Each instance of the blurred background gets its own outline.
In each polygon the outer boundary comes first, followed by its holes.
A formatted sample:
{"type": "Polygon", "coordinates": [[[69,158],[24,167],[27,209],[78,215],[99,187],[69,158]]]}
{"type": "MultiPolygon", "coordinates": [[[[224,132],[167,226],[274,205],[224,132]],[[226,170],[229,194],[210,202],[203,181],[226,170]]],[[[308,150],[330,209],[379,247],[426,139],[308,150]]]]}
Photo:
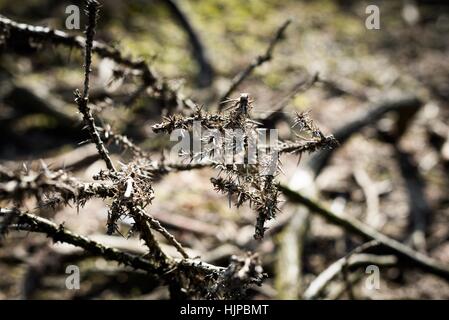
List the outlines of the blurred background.
{"type": "MultiPolygon", "coordinates": [[[[293,19],[283,39],[276,47],[272,59],[256,69],[234,94],[247,91],[254,102],[253,117],[262,118],[282,103],[286,106],[268,124],[279,129],[281,137],[290,138],[289,119],[294,113],[310,110],[312,118],[326,134],[339,133],[345,137],[328,162],[317,168],[317,158],[288,156],[283,159],[284,172],[279,179],[313,194],[331,209],[354,217],[448,265],[449,261],[449,36],[449,4],[445,1],[352,1],[199,0],[179,1],[151,0],[103,0],[96,39],[114,45],[127,55],[144,58],[162,78],[207,109],[214,110],[233,77],[264,52],[280,25],[288,18],[293,19]],[[369,118],[364,126],[355,128],[348,125],[389,101],[400,104],[404,99],[418,102],[399,112],[384,112],[381,116],[369,118]],[[380,8],[380,30],[368,30],[365,25],[367,6],[373,4],[380,8]],[[320,79],[305,89],[302,85],[317,74],[320,79]],[[308,181],[310,172],[317,176],[308,181]]],[[[358,239],[295,206],[285,203],[277,219],[270,222],[270,230],[262,242],[253,241],[255,214],[249,207],[229,207],[227,197],[215,192],[209,179],[217,174],[211,169],[168,174],[155,185],[155,198],[149,210],[194,254],[216,265],[227,265],[230,256],[250,250],[259,252],[268,276],[262,287],[249,290],[251,299],[300,299],[311,282],[332,263],[344,256],[360,243],[358,239]]],[[[43,49],[29,45],[12,49],[3,45],[0,36],[0,160],[2,166],[11,169],[35,165],[41,158],[54,169],[65,167],[86,182],[103,167],[92,144],[81,144],[87,137],[73,101],[73,91],[83,83],[82,55],[79,50],[45,44],[43,49]]],[[[0,243],[0,299],[135,299],[167,299],[168,290],[141,273],[86,255],[70,246],[53,245],[45,236],[11,232],[0,243]],[[81,267],[81,289],[72,291],[65,288],[65,267],[72,264],[81,267]]],[[[122,132],[157,158],[167,143],[167,137],[154,134],[150,128],[166,114],[177,110],[170,100],[144,93],[129,101],[136,87],[128,73],[118,77],[113,61],[94,57],[91,97],[98,107],[97,113],[118,132],[122,132]]],[[[365,286],[365,268],[354,269],[349,279],[336,278],[320,293],[319,298],[338,299],[449,299],[449,284],[440,278],[412,268],[402,268],[394,264],[381,268],[380,289],[371,290],[365,286]]],[[[143,254],[145,249],[138,239],[104,235],[108,207],[102,200],[92,200],[80,209],[68,207],[40,213],[75,231],[121,249],[143,254]]],[[[85,17],[81,9],[81,30],[66,30],[66,6],[74,4],[83,9],[83,1],[30,0],[18,1],[0,0],[0,14],[15,21],[60,29],[73,34],[82,34],[85,17]]],[[[34,203],[30,201],[28,209],[33,210],[34,203]]]]}

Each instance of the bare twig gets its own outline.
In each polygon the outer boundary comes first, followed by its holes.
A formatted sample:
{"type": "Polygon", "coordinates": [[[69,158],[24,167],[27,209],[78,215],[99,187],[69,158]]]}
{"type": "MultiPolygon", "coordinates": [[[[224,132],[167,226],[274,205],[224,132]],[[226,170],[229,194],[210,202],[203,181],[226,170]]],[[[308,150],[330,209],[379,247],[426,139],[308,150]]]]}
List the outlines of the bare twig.
{"type": "Polygon", "coordinates": [[[279,189],[291,202],[300,204],[306,206],[313,212],[323,217],[329,222],[337,225],[365,239],[378,241],[381,245],[393,253],[422,269],[428,272],[438,275],[447,280],[449,280],[449,269],[433,259],[383,234],[372,228],[349,216],[345,216],[337,214],[325,208],[316,202],[308,198],[307,198],[283,185],[279,185],[279,189]]]}
{"type": "Polygon", "coordinates": [[[272,59],[273,52],[275,47],[283,38],[286,29],[291,22],[289,18],[280,26],[272,40],[270,42],[268,47],[264,54],[258,56],[252,61],[250,65],[246,67],[243,71],[238,74],[232,79],[230,87],[226,91],[219,100],[220,104],[218,109],[220,112],[223,108],[223,102],[227,100],[231,95],[246,78],[259,66],[272,59]]]}
{"type": "Polygon", "coordinates": [[[399,164],[400,170],[405,182],[407,193],[412,231],[411,238],[412,246],[420,252],[425,253],[426,251],[426,229],[429,217],[431,213],[431,208],[426,198],[425,191],[424,193],[425,184],[417,167],[413,162],[410,155],[400,149],[399,145],[395,145],[395,151],[399,164]]]}
{"type": "Polygon", "coordinates": [[[362,189],[365,197],[367,207],[366,214],[366,223],[372,227],[377,228],[381,226],[381,218],[379,210],[379,196],[376,185],[373,182],[366,171],[359,167],[354,169],[353,174],[356,181],[362,189]]]}
{"type": "Polygon", "coordinates": [[[303,212],[295,212],[289,223],[278,237],[278,243],[279,247],[277,251],[276,271],[275,282],[276,288],[278,293],[277,297],[280,299],[298,299],[302,290],[302,284],[303,254],[305,237],[308,227],[308,212],[301,211],[303,212]]]}
{"type": "Polygon", "coordinates": [[[304,293],[303,298],[308,300],[317,299],[322,292],[337,275],[342,273],[344,268],[349,268],[353,269],[357,267],[361,267],[369,265],[374,265],[387,267],[397,265],[397,258],[393,255],[387,255],[381,256],[372,254],[356,253],[350,253],[350,254],[338,260],[332,264],[324,271],[317,276],[304,293]]]}
{"type": "Polygon", "coordinates": [[[371,241],[361,245],[357,247],[346,255],[332,264],[324,271],[318,275],[316,279],[312,282],[304,293],[303,296],[304,299],[315,299],[327,285],[331,281],[340,273],[344,273],[344,269],[348,269],[346,268],[353,263],[348,262],[355,254],[359,254],[372,247],[378,246],[378,241],[371,241]]]}

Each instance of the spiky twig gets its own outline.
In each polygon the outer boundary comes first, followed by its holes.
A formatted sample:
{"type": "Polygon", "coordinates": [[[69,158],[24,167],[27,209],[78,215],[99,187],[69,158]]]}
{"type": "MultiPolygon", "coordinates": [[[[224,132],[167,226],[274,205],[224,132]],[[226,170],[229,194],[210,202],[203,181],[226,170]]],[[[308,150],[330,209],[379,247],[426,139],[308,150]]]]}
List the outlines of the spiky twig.
{"type": "Polygon", "coordinates": [[[82,248],[96,255],[101,256],[109,260],[113,260],[131,267],[144,270],[153,273],[160,274],[162,270],[157,267],[153,260],[147,260],[127,253],[121,252],[115,249],[106,247],[94,241],[82,236],[75,234],[61,226],[59,226],[52,222],[44,218],[31,214],[20,211],[16,209],[12,209],[0,208],[0,216],[13,215],[15,219],[13,223],[16,229],[21,230],[44,233],[56,242],[65,242],[82,248]]]}
{"type": "Polygon", "coordinates": [[[311,137],[308,139],[301,137],[303,141],[295,142],[285,142],[281,143],[278,149],[278,153],[287,153],[300,154],[307,152],[311,153],[321,149],[332,149],[338,146],[338,141],[331,135],[326,136],[316,125],[310,117],[309,112],[305,112],[301,113],[297,113],[294,120],[293,127],[297,127],[301,133],[306,133],[311,137]]]}
{"type": "MultiPolygon", "coordinates": [[[[189,98],[184,96],[180,91],[172,88],[166,81],[156,74],[143,59],[132,59],[126,56],[118,49],[98,41],[92,41],[92,52],[103,58],[109,58],[118,64],[131,69],[141,77],[143,83],[142,92],[149,87],[151,87],[155,95],[164,96],[170,96],[174,102],[183,108],[194,110],[197,104],[189,98]]],[[[0,37],[5,39],[4,41],[6,46],[14,48],[16,43],[23,43],[16,39],[23,39],[31,43],[35,42],[40,43],[48,43],[65,46],[71,48],[75,48],[84,50],[86,41],[85,37],[70,35],[63,31],[45,27],[31,25],[23,23],[19,23],[0,15],[0,37]]]]}
{"type": "Polygon", "coordinates": [[[38,202],[44,205],[56,206],[57,204],[66,203],[73,201],[78,205],[82,205],[89,199],[94,197],[101,198],[112,198],[117,194],[114,186],[104,183],[81,182],[70,176],[64,170],[52,171],[43,163],[41,170],[30,170],[24,169],[17,171],[9,171],[0,166],[0,200],[12,200],[19,205],[28,197],[32,196],[36,198],[38,202]],[[47,199],[42,198],[47,195],[47,199]]]}
{"type": "Polygon", "coordinates": [[[170,133],[177,129],[192,130],[196,120],[203,128],[216,130],[225,135],[224,139],[212,137],[212,142],[209,136],[201,137],[202,142],[213,144],[212,150],[203,149],[199,154],[189,154],[194,159],[208,160],[196,168],[201,168],[205,166],[210,166],[218,169],[226,174],[226,178],[220,177],[210,179],[216,190],[227,194],[230,198],[235,195],[237,208],[246,202],[253,204],[258,215],[256,223],[255,234],[256,239],[263,238],[266,221],[275,217],[278,211],[278,192],[274,178],[280,169],[280,163],[278,155],[284,153],[294,153],[300,156],[306,152],[311,152],[324,148],[334,148],[337,143],[332,135],[326,136],[313,122],[307,113],[297,114],[294,123],[294,127],[299,127],[301,132],[310,135],[309,139],[302,138],[302,141],[288,142],[281,142],[274,146],[270,146],[270,152],[266,154],[258,152],[256,164],[247,160],[254,155],[248,153],[249,144],[255,142],[254,140],[257,135],[257,124],[251,120],[250,113],[252,106],[252,101],[247,93],[242,93],[238,99],[232,99],[232,105],[226,108],[224,114],[213,114],[197,109],[193,116],[188,117],[177,115],[166,118],[164,122],[153,126],[153,131],[170,133]],[[245,162],[241,164],[227,163],[225,159],[221,160],[211,159],[209,153],[214,152],[223,153],[223,150],[239,154],[244,153],[245,162]],[[234,140],[234,136],[228,138],[227,134],[229,129],[240,130],[242,143],[238,144],[234,140]]]}
{"type": "Polygon", "coordinates": [[[100,155],[106,164],[107,168],[112,171],[115,171],[115,168],[107,150],[102,141],[99,133],[96,127],[92,112],[89,106],[89,86],[91,69],[92,57],[93,40],[95,33],[96,24],[98,16],[98,11],[99,3],[95,0],[88,0],[86,6],[86,13],[88,17],[88,21],[85,33],[86,37],[84,59],[84,87],[82,95],[77,89],[75,92],[75,101],[77,104],[80,112],[83,116],[83,119],[93,143],[95,144],[100,155]]]}

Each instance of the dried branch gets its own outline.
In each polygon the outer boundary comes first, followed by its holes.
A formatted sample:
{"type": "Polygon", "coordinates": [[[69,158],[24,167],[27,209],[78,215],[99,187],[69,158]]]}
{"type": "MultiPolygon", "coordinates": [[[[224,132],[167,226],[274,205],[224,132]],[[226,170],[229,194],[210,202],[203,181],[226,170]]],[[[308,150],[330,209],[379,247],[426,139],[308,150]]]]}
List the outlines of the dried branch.
{"type": "Polygon", "coordinates": [[[257,67],[272,59],[273,52],[276,46],[283,38],[286,29],[291,22],[291,19],[288,19],[280,26],[272,40],[270,42],[268,47],[264,54],[257,56],[246,69],[245,69],[234,77],[231,81],[231,85],[222,96],[219,101],[220,102],[219,109],[220,112],[223,108],[223,102],[225,102],[239,86],[257,67]]]}
{"type": "MultiPolygon", "coordinates": [[[[14,48],[15,43],[18,39],[27,40],[34,39],[34,41],[42,43],[48,42],[57,45],[62,45],[71,48],[84,49],[85,47],[86,39],[81,36],[77,36],[71,35],[63,31],[50,28],[21,23],[16,22],[4,16],[0,16],[0,25],[8,31],[8,36],[6,40],[6,45],[14,48]]],[[[143,60],[134,60],[126,57],[117,49],[101,42],[97,41],[92,41],[92,52],[103,58],[108,58],[119,64],[132,69],[140,73],[145,82],[154,83],[158,80],[154,73],[143,60]]]]}
{"type": "Polygon", "coordinates": [[[169,270],[172,263],[172,259],[163,252],[159,244],[154,237],[152,233],[150,225],[146,218],[142,216],[139,211],[139,213],[133,215],[136,224],[135,226],[138,230],[140,234],[140,238],[144,241],[149,250],[148,258],[154,259],[154,263],[160,268],[167,270],[169,270]]]}
{"type": "Polygon", "coordinates": [[[340,274],[344,273],[343,269],[346,268],[354,269],[358,267],[363,267],[369,265],[374,265],[378,266],[389,267],[397,265],[397,258],[393,255],[389,255],[381,256],[372,254],[356,253],[350,253],[350,254],[338,260],[332,264],[324,271],[318,275],[303,294],[303,299],[310,300],[317,299],[323,291],[330,283],[334,279],[340,274]]]}
{"type": "Polygon", "coordinates": [[[198,84],[202,87],[206,87],[211,85],[214,76],[214,72],[206,51],[204,46],[199,37],[197,33],[194,29],[186,14],[182,11],[177,0],[165,0],[163,1],[179,24],[185,31],[188,37],[193,50],[193,55],[196,59],[199,67],[198,84]]]}
{"type": "Polygon", "coordinates": [[[105,246],[97,242],[80,235],[75,234],[65,228],[46,219],[29,213],[21,212],[16,209],[10,209],[0,208],[0,217],[4,219],[0,226],[4,226],[5,218],[9,219],[8,228],[30,232],[44,233],[55,242],[63,242],[82,248],[93,255],[100,256],[108,260],[117,262],[126,266],[146,271],[150,274],[160,277],[166,284],[179,286],[190,293],[191,297],[219,299],[241,297],[249,286],[253,284],[260,284],[264,275],[256,255],[249,255],[245,258],[233,257],[230,264],[227,268],[219,267],[198,260],[186,259],[173,259],[165,256],[166,260],[162,263],[158,252],[151,252],[145,258],[105,246]]]}
{"type": "Polygon", "coordinates": [[[378,241],[381,246],[407,261],[415,265],[423,270],[439,276],[449,281],[449,269],[433,259],[423,254],[418,252],[407,246],[385,235],[355,219],[349,216],[340,215],[332,212],[311,199],[307,198],[283,185],[279,185],[279,189],[291,202],[303,205],[310,209],[313,212],[321,216],[331,223],[342,227],[346,230],[360,236],[365,239],[378,241]]]}
{"type": "MultiPolygon", "coordinates": [[[[345,143],[354,133],[358,132],[363,128],[368,125],[376,123],[379,120],[387,113],[392,112],[399,112],[402,110],[417,110],[421,107],[422,103],[419,99],[414,96],[405,96],[376,103],[371,106],[367,106],[368,111],[364,112],[346,125],[335,131],[334,135],[336,140],[341,144],[345,143]]],[[[318,176],[321,171],[325,166],[333,154],[336,149],[330,149],[326,150],[322,150],[312,157],[309,164],[315,175],[318,176]]],[[[406,129],[401,127],[397,129],[402,132],[406,129]]]]}
{"type": "Polygon", "coordinates": [[[338,146],[338,142],[333,135],[325,136],[323,132],[318,128],[310,117],[308,112],[301,113],[297,113],[293,123],[293,127],[298,127],[301,133],[306,133],[311,137],[308,139],[301,136],[297,136],[303,141],[295,142],[285,142],[281,143],[278,149],[278,153],[289,153],[301,155],[306,152],[310,153],[314,152],[318,150],[329,149],[333,149],[338,146]]]}
{"type": "Polygon", "coordinates": [[[223,116],[216,114],[212,114],[205,112],[200,108],[196,108],[196,109],[193,115],[189,117],[185,117],[181,115],[171,115],[164,118],[162,123],[156,124],[152,126],[152,130],[156,133],[170,133],[177,129],[186,129],[193,125],[194,121],[200,121],[202,126],[206,128],[213,129],[222,127],[226,120],[223,116]]]}
{"type": "Polygon", "coordinates": [[[62,225],[58,225],[44,218],[32,214],[21,212],[16,209],[12,209],[0,208],[0,216],[12,215],[15,219],[13,221],[13,225],[15,229],[20,230],[42,233],[53,239],[54,242],[65,242],[82,248],[95,255],[103,257],[108,260],[116,261],[122,264],[132,267],[132,268],[144,270],[155,274],[162,275],[164,270],[160,270],[157,263],[150,259],[146,259],[123,252],[121,252],[115,249],[106,247],[85,237],[75,234],[70,231],[65,229],[62,225]]]}
{"type": "Polygon", "coordinates": [[[395,152],[401,173],[405,181],[405,185],[407,192],[410,216],[410,224],[412,227],[411,241],[414,248],[423,253],[425,253],[427,249],[426,238],[426,232],[428,221],[432,211],[425,193],[425,183],[423,178],[421,175],[417,166],[413,161],[410,155],[400,149],[399,145],[395,145],[395,152]]]}
{"type": "Polygon", "coordinates": [[[84,60],[84,66],[85,70],[84,75],[84,87],[82,95],[78,90],[75,93],[75,101],[77,104],[80,112],[83,116],[84,122],[91,138],[92,142],[95,144],[100,155],[106,164],[107,168],[112,171],[115,171],[115,168],[107,150],[102,141],[99,133],[96,127],[92,112],[89,106],[89,82],[91,70],[92,57],[93,41],[98,16],[99,4],[96,0],[88,0],[86,6],[86,12],[88,19],[86,30],[85,32],[86,36],[84,60]]]}
{"type": "MultiPolygon", "coordinates": [[[[85,49],[86,39],[81,36],[70,35],[63,31],[45,27],[31,25],[23,23],[19,23],[0,15],[0,32],[3,32],[5,39],[5,46],[11,48],[19,48],[22,43],[38,43],[42,44],[49,43],[83,50],[85,49]]],[[[151,87],[156,95],[171,97],[180,107],[192,110],[194,110],[197,104],[177,90],[173,89],[169,84],[155,73],[143,59],[132,59],[126,56],[118,49],[98,41],[92,41],[92,52],[103,58],[109,58],[118,64],[131,69],[142,78],[145,88],[151,87]]]]}
{"type": "Polygon", "coordinates": [[[261,268],[259,258],[257,254],[249,253],[244,257],[231,256],[231,263],[225,271],[220,276],[217,280],[215,285],[211,288],[210,297],[227,298],[239,298],[243,297],[247,286],[248,280],[252,283],[259,285],[261,285],[263,279],[266,275],[261,268]]]}
{"type": "Polygon", "coordinates": [[[85,31],[86,39],[84,50],[84,66],[85,70],[84,77],[84,88],[83,92],[82,99],[87,100],[89,99],[89,83],[91,70],[92,58],[92,52],[94,37],[96,32],[96,28],[99,11],[99,2],[95,0],[87,0],[86,5],[86,14],[88,18],[86,29],[85,31]]]}
{"type": "Polygon", "coordinates": [[[23,169],[19,171],[12,172],[1,166],[0,167],[0,200],[12,200],[16,203],[20,204],[28,197],[34,196],[41,204],[55,206],[58,204],[73,201],[78,205],[82,205],[88,200],[93,197],[102,198],[113,198],[116,194],[116,190],[112,185],[104,183],[83,183],[72,177],[70,177],[64,170],[52,171],[42,163],[42,168],[37,171],[23,169]],[[42,198],[47,195],[46,201],[42,198]]]}
{"type": "Polygon", "coordinates": [[[147,213],[143,210],[139,208],[137,208],[139,216],[149,224],[151,228],[157,231],[163,235],[171,245],[173,245],[182,256],[188,260],[189,256],[184,249],[180,243],[176,240],[174,236],[169,233],[160,223],[159,221],[147,213]]]}
{"type": "MultiPolygon", "coordinates": [[[[43,165],[43,168],[37,172],[31,170],[19,172],[11,173],[4,168],[0,166],[0,200],[13,200],[17,203],[22,203],[27,197],[34,196],[41,204],[54,207],[58,204],[67,203],[73,200],[78,206],[82,205],[89,199],[94,197],[115,199],[112,208],[119,210],[117,199],[121,199],[123,195],[123,189],[113,185],[105,183],[83,183],[72,177],[62,170],[53,172],[43,165]],[[44,195],[49,199],[46,200],[42,199],[44,195]]],[[[133,217],[137,216],[144,220],[155,230],[159,232],[181,253],[183,257],[189,258],[185,251],[179,243],[158,221],[148,214],[142,209],[134,207],[134,202],[129,204],[133,217]]],[[[110,224],[116,223],[114,219],[110,224]]],[[[115,216],[120,217],[121,213],[115,216]]]]}
{"type": "Polygon", "coordinates": [[[282,143],[278,150],[281,153],[302,154],[307,152],[310,153],[320,150],[333,149],[339,144],[332,134],[328,136],[324,136],[316,140],[312,140],[304,142],[298,142],[292,143],[286,142],[282,143]]]}
{"type": "MultiPolygon", "coordinates": [[[[94,40],[99,3],[95,0],[87,0],[87,23],[85,37],[71,36],[61,31],[17,23],[6,18],[0,17],[0,30],[7,29],[3,33],[7,46],[15,50],[22,43],[52,44],[84,49],[84,75],[83,92],[76,91],[75,99],[91,139],[108,168],[95,175],[96,183],[83,183],[61,171],[53,172],[45,167],[37,173],[30,171],[19,173],[0,172],[0,199],[13,200],[19,206],[28,196],[34,196],[40,204],[67,204],[70,200],[80,205],[92,197],[110,198],[107,226],[108,234],[117,231],[119,220],[127,216],[132,222],[131,232],[137,232],[148,248],[148,255],[141,257],[103,246],[99,243],[73,233],[50,221],[18,209],[0,209],[0,231],[13,228],[46,234],[55,241],[66,242],[82,248],[92,253],[159,276],[174,294],[184,297],[233,298],[242,297],[249,284],[260,284],[264,276],[257,254],[249,254],[242,258],[234,257],[227,268],[221,268],[191,259],[181,244],[147,209],[154,197],[153,186],[156,178],[171,171],[190,170],[210,166],[219,170],[218,177],[210,179],[217,190],[235,198],[237,207],[248,201],[254,208],[257,214],[254,238],[261,239],[264,235],[267,221],[274,218],[278,212],[279,189],[275,179],[280,167],[278,158],[261,159],[259,164],[229,164],[213,161],[206,163],[170,164],[150,160],[150,155],[124,136],[113,132],[110,127],[100,128],[96,126],[89,100],[91,66],[93,54],[108,58],[131,70],[133,74],[141,77],[142,83],[131,100],[151,87],[153,94],[173,100],[192,111],[189,116],[175,115],[164,118],[163,122],[153,127],[154,132],[170,133],[177,128],[191,130],[194,122],[199,121],[202,127],[223,132],[229,129],[242,129],[244,136],[244,149],[248,149],[248,142],[254,135],[259,124],[252,120],[250,115],[253,103],[248,94],[241,94],[238,99],[228,100],[233,103],[223,113],[211,114],[204,111],[156,75],[144,61],[126,58],[119,50],[94,40]],[[106,139],[132,152],[132,160],[115,168],[100,134],[106,139]],[[182,259],[176,259],[167,254],[154,236],[153,231],[161,233],[168,243],[181,253],[182,259]],[[273,166],[277,169],[272,175],[264,174],[262,169],[273,166]]],[[[291,142],[284,142],[273,148],[280,153],[294,153],[299,155],[319,149],[335,147],[336,142],[332,136],[325,136],[306,114],[298,114],[294,122],[302,133],[308,133],[309,138],[291,142]]],[[[241,73],[234,78],[228,91],[222,99],[227,99],[256,68],[272,58],[275,47],[281,40],[290,21],[280,27],[264,54],[258,57],[241,73]]],[[[230,139],[223,141],[224,147],[230,139]]],[[[199,156],[207,155],[208,150],[199,156]]]]}
{"type": "Polygon", "coordinates": [[[303,270],[304,266],[303,261],[303,255],[308,227],[309,212],[300,212],[299,210],[295,209],[293,216],[282,232],[278,235],[277,240],[278,248],[276,254],[277,258],[276,262],[275,285],[278,293],[276,298],[283,299],[291,299],[295,300],[299,298],[303,286],[302,279],[303,270]]]}
{"type": "MultiPolygon", "coordinates": [[[[327,136],[316,126],[307,113],[303,113],[296,116],[294,126],[299,127],[300,132],[308,134],[311,138],[307,139],[300,136],[301,142],[284,142],[272,147],[271,154],[257,155],[257,163],[227,164],[225,160],[221,161],[210,160],[208,149],[192,155],[190,150],[186,153],[191,156],[191,160],[206,160],[198,168],[209,165],[218,169],[226,174],[226,178],[219,177],[210,179],[216,191],[228,194],[230,203],[232,196],[236,198],[237,208],[247,201],[253,205],[258,215],[255,227],[254,239],[262,239],[266,230],[265,225],[266,221],[274,218],[279,210],[278,205],[278,192],[274,178],[280,170],[280,162],[278,154],[287,153],[294,153],[300,156],[305,152],[312,152],[322,148],[333,148],[338,144],[332,135],[327,136]]],[[[225,136],[224,140],[212,137],[216,150],[229,150],[230,141],[232,154],[238,154],[244,152],[249,157],[248,149],[249,141],[254,142],[254,137],[257,137],[257,124],[250,118],[250,111],[253,106],[248,94],[242,93],[239,99],[229,100],[234,103],[227,109],[225,114],[214,114],[203,112],[201,108],[197,109],[193,116],[187,117],[180,115],[169,116],[161,123],[153,126],[153,131],[158,132],[171,133],[176,129],[193,130],[193,124],[198,123],[206,129],[214,129],[225,136]],[[227,129],[239,129],[242,135],[243,146],[237,146],[232,138],[226,138],[227,129]]],[[[210,142],[208,137],[201,137],[202,141],[210,142]]]]}

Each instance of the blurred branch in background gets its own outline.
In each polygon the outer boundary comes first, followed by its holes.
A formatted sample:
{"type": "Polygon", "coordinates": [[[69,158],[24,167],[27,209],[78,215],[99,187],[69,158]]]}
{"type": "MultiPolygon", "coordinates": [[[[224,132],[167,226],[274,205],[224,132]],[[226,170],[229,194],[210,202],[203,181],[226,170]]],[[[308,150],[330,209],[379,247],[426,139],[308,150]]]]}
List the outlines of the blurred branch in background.
{"type": "Polygon", "coordinates": [[[313,200],[304,197],[298,193],[293,191],[287,187],[281,185],[280,189],[285,196],[292,202],[306,206],[313,212],[321,216],[331,223],[339,226],[350,232],[360,236],[365,239],[370,240],[375,240],[389,251],[390,251],[414,265],[421,268],[425,271],[433,273],[449,280],[449,268],[439,263],[433,259],[416,251],[385,235],[351,217],[334,213],[325,208],[313,200]]]}
{"type": "Polygon", "coordinates": [[[235,91],[243,81],[250,76],[255,69],[260,66],[266,62],[270,61],[273,57],[274,50],[277,44],[284,38],[284,34],[287,28],[291,22],[291,19],[288,19],[280,26],[275,35],[270,42],[264,54],[258,56],[243,70],[232,79],[229,87],[219,100],[219,105],[218,110],[221,111],[225,103],[235,91]]]}
{"type": "Polygon", "coordinates": [[[168,8],[172,14],[175,19],[179,24],[185,31],[189,39],[189,42],[192,48],[192,52],[193,56],[196,60],[199,67],[198,80],[198,85],[201,87],[208,87],[212,84],[214,77],[214,72],[213,67],[208,56],[206,49],[199,36],[193,27],[192,24],[186,14],[181,10],[180,5],[177,0],[162,0],[168,8]]]}

